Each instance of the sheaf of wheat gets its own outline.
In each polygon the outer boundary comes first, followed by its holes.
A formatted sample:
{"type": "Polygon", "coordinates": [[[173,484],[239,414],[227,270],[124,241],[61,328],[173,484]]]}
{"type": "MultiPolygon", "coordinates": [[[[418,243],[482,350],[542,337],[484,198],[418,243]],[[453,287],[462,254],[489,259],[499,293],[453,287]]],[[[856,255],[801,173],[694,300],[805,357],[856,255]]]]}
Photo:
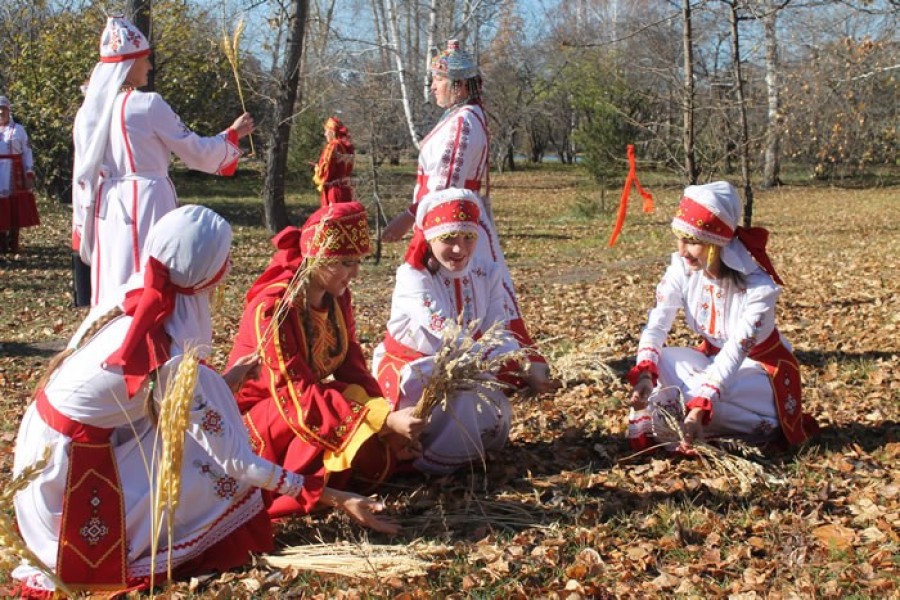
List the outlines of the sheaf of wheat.
{"type": "MultiPolygon", "coordinates": [[[[761,484],[767,487],[779,483],[779,479],[766,472],[762,465],[743,456],[764,457],[759,449],[741,440],[730,438],[716,439],[716,445],[700,440],[694,440],[689,447],[694,451],[708,473],[713,476],[719,476],[737,487],[743,495],[750,493],[755,484],[761,484]],[[740,456],[736,452],[745,455],[740,456]]],[[[654,435],[661,446],[682,446],[686,440],[682,421],[663,406],[655,406],[652,410],[660,419],[662,426],[654,427],[654,435]]]]}
{"type": "Polygon", "coordinates": [[[196,347],[186,349],[175,375],[167,384],[160,408],[158,430],[161,447],[154,491],[152,523],[153,529],[151,579],[156,571],[156,560],[159,541],[164,519],[166,524],[168,553],[167,570],[168,578],[171,579],[171,555],[175,521],[174,516],[179,504],[184,446],[190,415],[190,411],[199,372],[199,359],[196,347]]]}
{"type": "Polygon", "coordinates": [[[499,390],[504,391],[510,389],[510,385],[495,378],[502,368],[512,363],[519,364],[521,374],[531,351],[525,348],[501,352],[497,350],[510,341],[511,336],[504,323],[498,322],[493,324],[478,337],[479,324],[478,320],[463,325],[461,316],[457,321],[447,321],[442,332],[442,345],[434,356],[433,369],[416,407],[415,414],[419,417],[426,417],[439,405],[447,406],[447,401],[458,391],[469,390],[483,396],[485,391],[499,390]]]}
{"type": "Polygon", "coordinates": [[[448,547],[417,543],[400,546],[394,545],[377,545],[364,542],[353,543],[339,542],[286,547],[274,555],[263,555],[263,560],[272,566],[278,568],[287,568],[333,574],[356,579],[372,579],[394,577],[407,577],[425,575],[433,563],[428,557],[449,552],[448,547]]]}

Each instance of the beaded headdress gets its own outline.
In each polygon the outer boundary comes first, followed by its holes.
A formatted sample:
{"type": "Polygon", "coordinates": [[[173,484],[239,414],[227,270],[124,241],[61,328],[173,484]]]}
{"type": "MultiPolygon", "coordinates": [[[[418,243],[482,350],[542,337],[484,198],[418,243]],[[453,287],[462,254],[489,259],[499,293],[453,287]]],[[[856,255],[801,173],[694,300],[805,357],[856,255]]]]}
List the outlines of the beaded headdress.
{"type": "Polygon", "coordinates": [[[365,209],[359,202],[342,202],[321,208],[311,215],[302,228],[300,238],[300,246],[303,257],[311,257],[343,259],[360,258],[370,253],[370,240],[367,216],[365,209]]]}
{"type": "Polygon", "coordinates": [[[431,65],[431,70],[432,74],[444,75],[452,80],[463,80],[473,78],[478,76],[478,67],[472,55],[462,50],[458,40],[453,39],[448,41],[446,50],[437,54],[432,58],[431,65]]]}
{"type": "Polygon", "coordinates": [[[108,17],[106,26],[101,35],[100,46],[100,61],[106,63],[121,62],[149,55],[151,51],[150,45],[146,38],[138,28],[124,18],[118,17],[108,17]]]}

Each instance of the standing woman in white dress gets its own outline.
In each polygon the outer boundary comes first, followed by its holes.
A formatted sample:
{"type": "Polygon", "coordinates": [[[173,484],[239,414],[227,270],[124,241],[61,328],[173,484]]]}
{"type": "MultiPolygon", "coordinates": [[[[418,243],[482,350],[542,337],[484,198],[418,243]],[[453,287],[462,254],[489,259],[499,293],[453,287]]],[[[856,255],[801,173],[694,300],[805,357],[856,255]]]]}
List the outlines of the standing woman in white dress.
{"type": "Polygon", "coordinates": [[[227,130],[213,137],[202,137],[192,132],[159,94],[139,91],[146,84],[152,67],[149,42],[134,25],[121,17],[110,17],[100,39],[100,58],[91,75],[83,104],[76,117],[74,127],[75,160],[73,179],[73,205],[75,234],[80,240],[79,250],[82,258],[92,269],[92,306],[97,305],[141,267],[147,233],[156,221],[177,206],[177,196],[168,172],[172,153],[176,154],[188,168],[223,175],[233,175],[242,152],[238,146],[238,140],[254,130],[253,118],[247,112],[237,118],[227,130]]]}
{"type": "MultiPolygon", "coordinates": [[[[501,273],[504,293],[515,312],[510,321],[510,328],[521,344],[534,348],[534,344],[521,313],[515,288],[502,250],[490,205],[489,166],[490,144],[486,115],[482,105],[482,81],[476,62],[470,54],[462,50],[457,40],[449,40],[447,49],[434,57],[431,66],[431,90],[437,105],[445,110],[439,121],[421,143],[418,161],[417,180],[410,206],[394,218],[383,231],[382,239],[389,242],[398,241],[413,227],[419,202],[428,193],[451,188],[463,188],[480,194],[485,206],[480,218],[480,228],[476,253],[485,260],[496,264],[501,273]]],[[[544,358],[535,352],[536,367],[549,371],[544,358]]]]}
{"type": "MultiPolygon", "coordinates": [[[[426,387],[448,323],[459,320],[465,328],[477,322],[476,337],[498,322],[508,330],[510,321],[516,313],[503,287],[503,274],[497,264],[478,255],[476,250],[482,204],[478,196],[470,190],[452,188],[431,193],[423,197],[416,215],[416,229],[404,264],[398,268],[385,340],[374,351],[373,368],[383,393],[398,410],[416,405],[426,387]]],[[[484,458],[485,451],[500,449],[507,441],[512,415],[510,402],[501,390],[459,391],[442,406],[435,407],[421,436],[422,453],[412,464],[425,473],[445,474],[484,458]]],[[[524,383],[537,392],[547,391],[552,386],[543,364],[531,363],[524,383]]],[[[519,348],[519,342],[511,334],[498,352],[505,352],[519,348]]]]}
{"type": "MultiPolygon", "coordinates": [[[[231,229],[226,220],[209,209],[195,205],[178,208],[163,217],[149,232],[145,265],[116,295],[92,310],[64,352],[52,362],[24,416],[17,436],[13,470],[16,476],[50,452],[48,465],[15,498],[17,525],[29,549],[73,591],[114,592],[146,587],[154,570],[157,584],[165,580],[169,549],[175,577],[236,567],[248,561],[250,554],[269,551],[273,546],[272,530],[260,488],[293,497],[307,510],[318,503],[338,507],[362,524],[384,532],[396,532],[396,525],[375,515],[381,503],[327,487],[322,477],[297,475],[254,454],[232,393],[256,364],[255,356],[241,360],[223,377],[201,362],[185,428],[180,491],[171,540],[164,526],[155,557],[151,524],[156,474],[161,458],[158,445],[160,404],[188,349],[195,348],[201,359],[209,354],[213,340],[209,297],[229,272],[231,229]]],[[[25,597],[52,593],[55,585],[33,565],[23,564],[13,572],[25,597]]]]}
{"type": "MultiPolygon", "coordinates": [[[[738,227],[742,204],[733,186],[723,181],[687,187],[671,225],[679,244],[656,291],[656,302],[640,339],[635,367],[627,374],[633,387],[631,400],[634,409],[650,409],[646,419],[659,419],[659,405],[678,412],[683,407],[685,442],[688,446],[696,439],[719,437],[740,437],[752,442],[799,444],[819,431],[813,418],[803,413],[801,399],[802,388],[798,363],[789,343],[780,335],[775,322],[775,304],[781,292],[781,281],[764,250],[769,232],[761,228],[738,227]],[[702,338],[697,348],[665,347],[666,339],[678,311],[683,310],[688,327],[702,338]],[[673,406],[669,391],[684,399],[684,406],[673,406]]],[[[632,445],[639,448],[653,442],[645,437],[632,435],[632,445]]]]}

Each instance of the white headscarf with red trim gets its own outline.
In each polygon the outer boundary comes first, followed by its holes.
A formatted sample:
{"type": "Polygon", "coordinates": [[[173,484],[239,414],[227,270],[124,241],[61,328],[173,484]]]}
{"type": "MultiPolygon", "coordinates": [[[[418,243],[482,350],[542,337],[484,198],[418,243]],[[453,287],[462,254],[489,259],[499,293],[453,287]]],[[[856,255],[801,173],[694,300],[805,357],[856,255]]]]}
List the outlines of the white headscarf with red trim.
{"type": "Polygon", "coordinates": [[[443,235],[457,233],[479,233],[479,219],[484,210],[483,202],[475,192],[462,188],[449,188],[425,194],[417,205],[414,232],[404,259],[415,268],[423,270],[430,241],[443,235]]]}
{"type": "Polygon", "coordinates": [[[718,181],[707,184],[689,186],[684,190],[683,197],[672,223],[673,230],[683,233],[701,242],[722,247],[722,261],[729,267],[746,275],[761,267],[778,283],[783,284],[766,254],[765,247],[768,237],[768,231],[762,228],[744,228],[738,225],[742,211],[741,201],[734,187],[726,181],[718,181]]]}
{"type": "MultiPolygon", "coordinates": [[[[136,58],[149,55],[152,50],[145,36],[133,24],[121,17],[109,17],[100,40],[100,61],[95,65],[85,92],[85,97],[77,121],[79,130],[75,136],[76,145],[73,172],[73,189],[77,188],[77,195],[94,202],[102,161],[109,142],[112,116],[115,100],[136,58]]],[[[85,219],[81,248],[82,259],[89,263],[93,240],[93,219],[85,219]]]]}

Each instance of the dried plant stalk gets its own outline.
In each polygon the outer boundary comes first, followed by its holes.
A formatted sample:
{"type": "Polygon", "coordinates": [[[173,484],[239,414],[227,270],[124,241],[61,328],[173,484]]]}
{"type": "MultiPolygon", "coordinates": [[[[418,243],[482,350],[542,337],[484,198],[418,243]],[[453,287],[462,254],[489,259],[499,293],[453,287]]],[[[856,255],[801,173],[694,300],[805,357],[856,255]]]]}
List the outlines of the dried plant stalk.
{"type": "MultiPolygon", "coordinates": [[[[265,350],[269,343],[286,319],[295,303],[298,299],[302,299],[309,278],[314,271],[328,260],[320,257],[307,258],[303,267],[295,271],[286,288],[284,293],[277,303],[272,318],[258,341],[257,352],[260,356],[264,356],[265,350]]],[[[317,230],[312,244],[316,246],[323,230],[320,226],[317,230]]],[[[335,236],[331,235],[324,240],[324,247],[330,245],[335,236]]]]}
{"type": "Polygon", "coordinates": [[[316,544],[288,547],[283,549],[276,555],[263,555],[263,560],[272,566],[278,568],[288,568],[340,575],[356,579],[369,578],[406,577],[425,575],[433,563],[425,557],[448,552],[447,547],[422,544],[412,544],[403,546],[385,545],[375,545],[363,542],[352,544],[346,543],[316,544]]]}
{"type": "MultiPolygon", "coordinates": [[[[246,106],[243,94],[239,68],[240,66],[240,41],[245,28],[245,24],[243,15],[238,19],[233,32],[229,37],[228,31],[223,28],[221,44],[224,53],[232,69],[243,111],[246,112],[246,106]]],[[[248,136],[251,149],[250,156],[255,156],[255,151],[252,136],[248,136]]]]}
{"type": "Polygon", "coordinates": [[[601,337],[597,336],[584,342],[579,343],[574,351],[553,356],[550,363],[554,378],[558,379],[564,387],[573,382],[587,381],[596,384],[611,381],[617,381],[620,377],[612,368],[607,365],[604,358],[614,353],[615,349],[602,342],[601,337]]]}
{"type": "Polygon", "coordinates": [[[160,408],[159,422],[157,430],[162,442],[156,481],[152,520],[154,533],[152,546],[151,582],[156,571],[155,564],[164,513],[166,517],[168,554],[167,569],[168,578],[171,579],[172,573],[171,555],[175,521],[174,516],[179,503],[184,446],[190,415],[190,411],[199,372],[199,360],[197,348],[186,348],[175,375],[168,383],[160,408]]]}
{"type": "Polygon", "coordinates": [[[6,484],[0,494],[0,566],[5,571],[11,571],[15,566],[15,560],[23,560],[43,573],[55,585],[56,593],[71,597],[72,593],[58,577],[55,572],[41,561],[27,546],[21,536],[18,528],[10,516],[14,511],[12,506],[15,495],[34,481],[47,466],[52,452],[51,446],[47,446],[41,459],[26,468],[16,477],[6,484]]]}
{"type": "Polygon", "coordinates": [[[434,356],[433,369],[415,409],[416,417],[426,417],[439,405],[444,405],[457,391],[470,390],[480,395],[489,390],[508,390],[512,386],[495,378],[502,368],[514,362],[520,365],[527,363],[530,350],[525,348],[502,352],[497,350],[510,342],[511,335],[502,322],[494,323],[476,339],[480,322],[477,320],[464,325],[461,317],[456,321],[448,321],[443,329],[441,347],[434,356]]]}

